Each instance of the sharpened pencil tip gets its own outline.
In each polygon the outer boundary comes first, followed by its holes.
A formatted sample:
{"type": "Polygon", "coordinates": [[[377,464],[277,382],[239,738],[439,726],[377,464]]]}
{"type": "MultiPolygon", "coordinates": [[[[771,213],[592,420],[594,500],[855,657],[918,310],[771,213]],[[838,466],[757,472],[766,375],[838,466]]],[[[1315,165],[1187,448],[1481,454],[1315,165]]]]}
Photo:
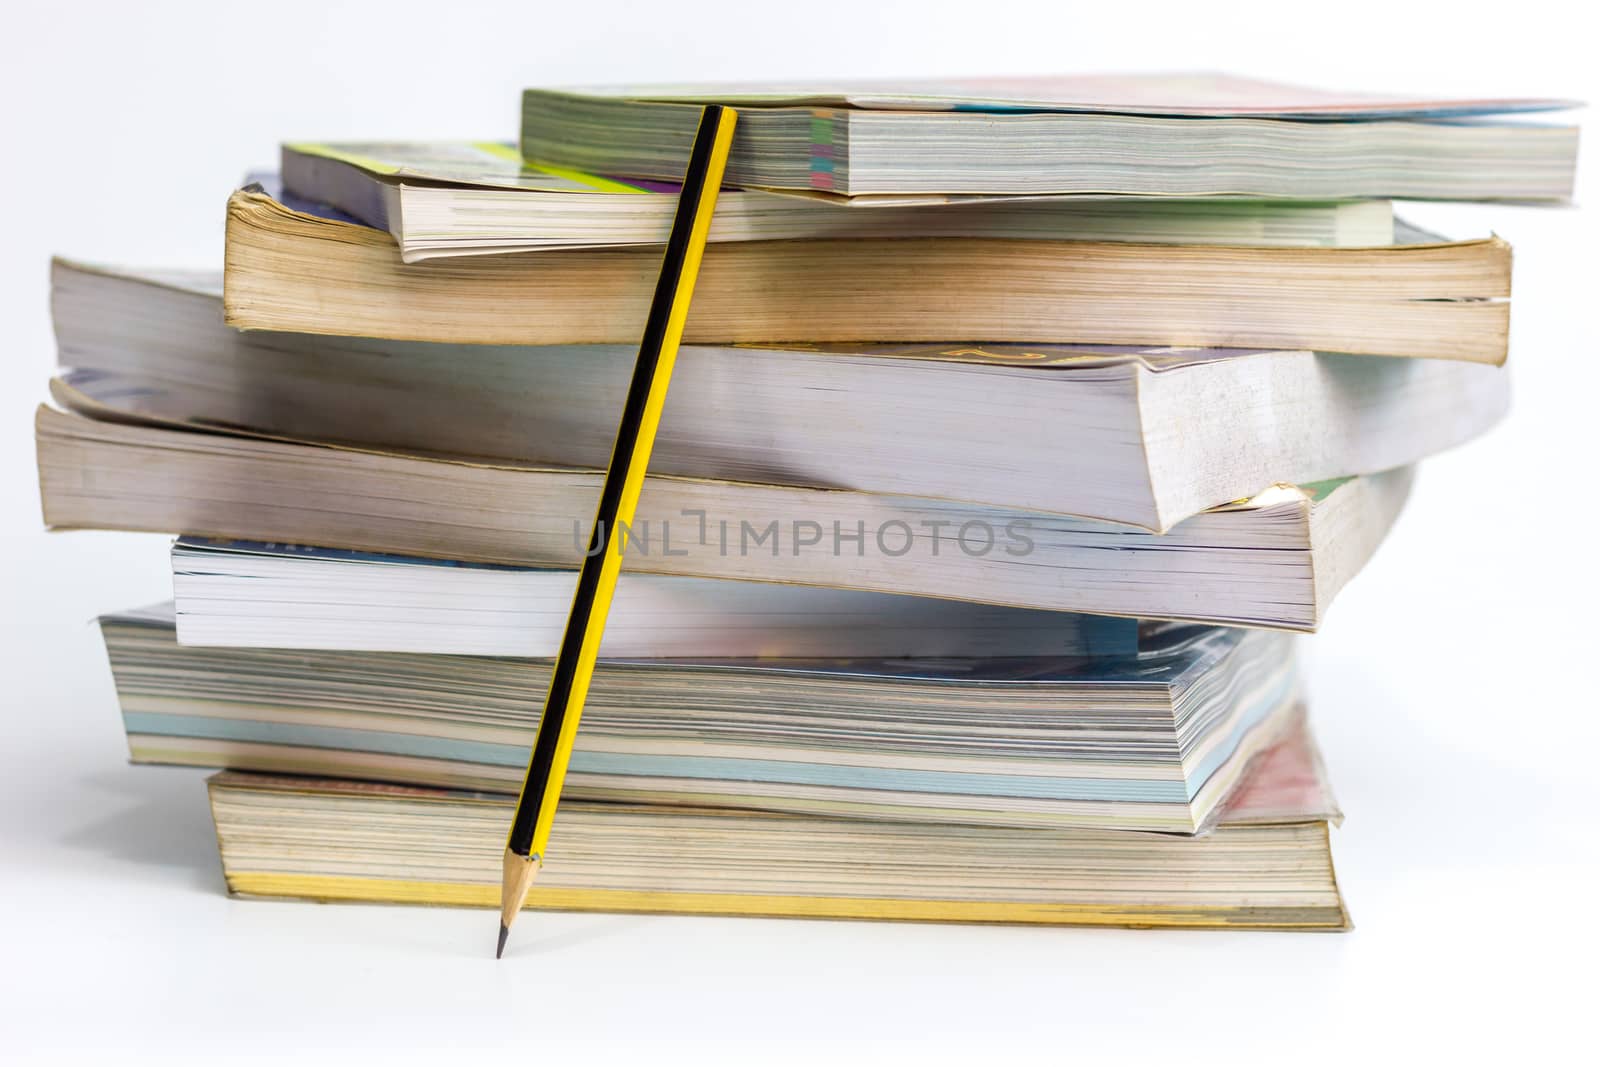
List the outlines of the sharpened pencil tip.
{"type": "Polygon", "coordinates": [[[506,944],[509,932],[509,928],[503,923],[500,923],[496,951],[495,955],[497,960],[501,958],[506,944]]]}

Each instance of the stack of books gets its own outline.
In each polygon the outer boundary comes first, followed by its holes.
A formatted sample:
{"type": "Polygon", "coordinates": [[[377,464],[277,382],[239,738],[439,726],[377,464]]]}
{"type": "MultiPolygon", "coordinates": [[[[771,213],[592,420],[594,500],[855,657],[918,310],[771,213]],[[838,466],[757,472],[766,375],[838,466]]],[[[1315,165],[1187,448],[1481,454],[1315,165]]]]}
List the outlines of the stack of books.
{"type": "Polygon", "coordinates": [[[56,261],[52,298],[61,369],[37,418],[39,480],[49,526],[171,532],[174,602],[100,619],[134,762],[217,767],[209,791],[229,887],[241,895],[495,905],[506,829],[565,619],[700,103],[738,105],[737,136],[665,414],[546,863],[529,905],[542,908],[1155,926],[1345,928],[1328,839],[1339,815],[1306,720],[1293,634],[1313,631],[1398,518],[1420,460],[1486,432],[1505,412],[1511,248],[1497,236],[1451,241],[1397,219],[1391,198],[1562,202],[1571,193],[1577,131],[1512,114],[1561,107],[1559,100],[1391,100],[1202,75],[841,86],[683,86],[524,94],[520,144],[285,144],[279,173],[254,175],[228,200],[225,270],[185,273],[56,261]]]}

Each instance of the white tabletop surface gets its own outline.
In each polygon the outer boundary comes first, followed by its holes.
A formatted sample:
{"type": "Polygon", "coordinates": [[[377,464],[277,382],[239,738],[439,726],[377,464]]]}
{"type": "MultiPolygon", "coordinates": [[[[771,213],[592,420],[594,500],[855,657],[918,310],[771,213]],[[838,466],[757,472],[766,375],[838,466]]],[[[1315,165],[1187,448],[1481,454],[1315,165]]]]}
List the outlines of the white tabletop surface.
{"type": "MultiPolygon", "coordinates": [[[[1360,3],[1327,8],[1153,3],[1090,11],[1054,4],[713,5],[724,19],[702,29],[675,4],[624,15],[622,6],[334,4],[32,4],[7,16],[4,285],[8,349],[0,398],[0,1062],[166,1062],[437,1060],[453,1051],[522,1044],[527,1062],[879,1060],[937,1062],[1027,1051],[1054,1059],[1117,1052],[1163,1062],[1310,1062],[1386,1053],[1531,1054],[1585,1038],[1594,1003],[1597,737],[1592,625],[1600,353],[1592,212],[1491,206],[1417,208],[1416,219],[1462,236],[1496,230],[1516,245],[1513,417],[1485,439],[1427,464],[1401,525],[1306,648],[1316,725],[1348,819],[1333,843],[1356,929],[1348,934],[1193,933],[530,914],[497,965],[490,912],[234,901],[225,897],[199,771],[129,767],[94,615],[169,596],[163,536],[41,532],[28,421],[54,359],[47,314],[47,255],[178,265],[217,263],[225,192],[243,169],[270,164],[279,138],[514,137],[518,89],[525,84],[881,73],[1217,68],[1336,86],[1596,98],[1591,36],[1553,5],[1517,4],[1503,25],[1360,3]]],[[[1594,200],[1593,166],[1579,188],[1594,200]]]]}

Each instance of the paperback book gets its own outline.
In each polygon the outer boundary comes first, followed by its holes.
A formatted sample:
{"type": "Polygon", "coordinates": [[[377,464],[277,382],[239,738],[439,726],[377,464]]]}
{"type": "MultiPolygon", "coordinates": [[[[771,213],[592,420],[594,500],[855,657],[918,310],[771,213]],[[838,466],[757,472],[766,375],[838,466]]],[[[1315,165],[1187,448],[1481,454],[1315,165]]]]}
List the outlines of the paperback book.
{"type": "MultiPolygon", "coordinates": [[[[605,177],[525,162],[513,146],[494,143],[429,142],[421,143],[292,143],[281,148],[283,191],[297,199],[326,205],[393,236],[406,263],[452,256],[665,244],[676,202],[677,183],[605,177]]],[[[1298,247],[1387,245],[1394,241],[1394,214],[1387,200],[1267,201],[1239,199],[1000,198],[948,205],[934,212],[919,206],[885,205],[871,211],[841,211],[832,203],[756,190],[722,190],[707,239],[714,242],[840,238],[959,237],[1298,247]]]]}
{"type": "MultiPolygon", "coordinates": [[[[1251,496],[1276,482],[1305,483],[1402,467],[1482,434],[1502,417],[1510,397],[1502,369],[1446,360],[1388,360],[1286,351],[990,344],[901,345],[687,346],[678,354],[672,391],[651,458],[652,473],[955,500],[1107,520],[1161,532],[1210,507],[1251,496]]],[[[626,345],[522,346],[449,345],[234,330],[224,324],[219,275],[92,267],[58,260],[53,271],[53,312],[60,361],[69,384],[107,409],[205,427],[235,427],[288,437],[501,461],[599,468],[608,460],[636,349],[626,345]]]]}
{"type": "MultiPolygon", "coordinates": [[[[1332,866],[1328,827],[1340,819],[1313,743],[1302,731],[1271,750],[1224,807],[1216,831],[1202,836],[1075,829],[1048,831],[856,820],[734,811],[569,802],[560,809],[561,850],[553,851],[527,902],[532,909],[1185,928],[1340,930],[1350,925],[1332,866]]],[[[227,887],[240,896],[497,907],[502,849],[511,797],[229,771],[211,778],[210,793],[227,887]]]]}
{"type": "MultiPolygon", "coordinates": [[[[301,546],[184,537],[173,544],[172,565],[178,640],[185,645],[435,653],[553,658],[559,650],[577,582],[576,571],[460,562],[301,546]]],[[[963,601],[838,589],[623,572],[619,581],[601,652],[620,660],[695,657],[791,659],[797,658],[1034,657],[1129,655],[1138,651],[1138,622],[1130,619],[990,606],[963,601]]]]}
{"type": "MultiPolygon", "coordinates": [[[[1015,607],[1314,630],[1339,589],[1358,573],[1396,518],[1410,491],[1412,471],[1401,470],[1301,487],[1281,486],[1190,518],[1162,536],[1092,520],[910,497],[650,476],[625,554],[629,572],[747,580],[948,598],[1015,607]]],[[[166,425],[98,407],[60,382],[52,392],[69,411],[39,408],[36,438],[44,519],[54,528],[123,529],[309,545],[476,562],[573,568],[582,557],[602,477],[599,471],[453,460],[166,425]]]]}
{"type": "MultiPolygon", "coordinates": [[[[931,237],[919,238],[722,242],[707,248],[682,340],[690,344],[983,341],[1295,349],[1387,356],[1444,358],[1498,364],[1505,360],[1511,247],[1498,237],[1365,248],[1288,248],[931,237]]],[[[224,297],[227,322],[237,328],[473,344],[637,344],[661,255],[651,248],[609,248],[464,258],[444,268],[405,264],[389,233],[337,217],[293,209],[256,188],[246,188],[228,201],[224,297]]]]}
{"type": "Polygon", "coordinates": [[[726,176],[730,184],[789,190],[847,200],[868,197],[936,199],[953,195],[1106,194],[1154,196],[1563,200],[1571,196],[1577,141],[1576,127],[1505,120],[1508,114],[1573,106],[1555,100],[1432,100],[1334,92],[1214,74],[1172,74],[888,82],[872,85],[715,85],[628,86],[581,91],[527,90],[523,97],[521,150],[529,160],[600,173],[672,178],[687,152],[701,104],[736,104],[742,111],[726,176]]]}
{"type": "MultiPolygon", "coordinates": [[[[755,659],[603,660],[595,673],[563,793],[572,798],[1010,826],[1087,826],[1192,833],[1206,829],[1252,759],[1283,734],[1301,699],[1290,636],[1263,631],[1169,625],[1148,627],[1133,656],[803,661],[755,659]]],[[[177,643],[170,605],[101,619],[134,760],[515,792],[521,781],[550,673],[550,660],[318,651],[186,647],[177,643]]]]}

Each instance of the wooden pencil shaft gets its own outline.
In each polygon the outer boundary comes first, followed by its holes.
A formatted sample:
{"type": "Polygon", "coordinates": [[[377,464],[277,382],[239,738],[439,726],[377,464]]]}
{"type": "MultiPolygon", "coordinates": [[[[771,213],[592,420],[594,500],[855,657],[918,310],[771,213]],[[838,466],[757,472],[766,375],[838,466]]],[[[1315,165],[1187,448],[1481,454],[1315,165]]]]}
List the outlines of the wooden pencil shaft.
{"type": "Polygon", "coordinates": [[[632,521],[649,456],[709,220],[718,189],[735,115],[723,107],[706,107],[685,175],[679,202],[591,532],[588,553],[582,563],[573,602],[508,841],[510,853],[540,858],[558,800],[570,751],[621,562],[619,531],[632,521]]]}

